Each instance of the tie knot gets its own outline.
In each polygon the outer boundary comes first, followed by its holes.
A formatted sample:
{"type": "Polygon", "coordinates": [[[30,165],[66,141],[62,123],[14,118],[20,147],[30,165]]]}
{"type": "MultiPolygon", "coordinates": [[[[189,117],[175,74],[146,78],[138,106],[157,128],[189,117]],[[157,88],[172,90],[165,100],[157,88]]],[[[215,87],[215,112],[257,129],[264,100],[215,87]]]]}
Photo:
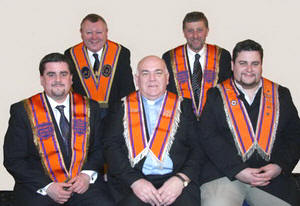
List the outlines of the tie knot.
{"type": "Polygon", "coordinates": [[[97,53],[93,53],[94,58],[97,60],[98,60],[98,54],[97,53]]]}
{"type": "Polygon", "coordinates": [[[64,110],[65,106],[63,105],[60,105],[56,106],[56,108],[60,113],[64,113],[64,110]]]}
{"type": "Polygon", "coordinates": [[[200,59],[200,55],[199,54],[195,54],[195,60],[199,60],[200,59]]]}

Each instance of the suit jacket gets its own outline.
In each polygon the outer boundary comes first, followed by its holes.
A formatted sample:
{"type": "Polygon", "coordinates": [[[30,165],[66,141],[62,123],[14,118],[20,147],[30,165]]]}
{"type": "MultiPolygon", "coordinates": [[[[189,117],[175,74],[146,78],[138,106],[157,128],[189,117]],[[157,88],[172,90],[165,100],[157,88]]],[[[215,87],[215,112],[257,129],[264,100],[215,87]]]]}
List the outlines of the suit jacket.
{"type": "MultiPolygon", "coordinates": [[[[124,110],[122,102],[114,105],[105,120],[104,145],[105,156],[109,165],[109,169],[108,173],[116,189],[124,187],[130,189],[130,185],[137,180],[145,177],[142,171],[142,169],[145,157],[132,168],[129,162],[128,156],[128,152],[123,134],[124,129],[123,124],[124,110]]],[[[198,181],[200,169],[200,165],[203,158],[203,154],[196,138],[196,124],[198,124],[192,111],[191,100],[186,99],[181,102],[181,109],[180,122],[176,132],[174,141],[169,152],[170,157],[173,162],[173,173],[175,174],[181,172],[187,175],[194,183],[198,184],[198,181]]]]}
{"type": "MultiPolygon", "coordinates": [[[[222,49],[220,58],[219,67],[218,83],[219,83],[225,80],[230,77],[231,77],[232,73],[231,68],[231,58],[230,54],[227,50],[223,49],[222,49]]],[[[169,83],[167,87],[167,90],[172,92],[178,94],[178,93],[175,82],[175,77],[173,73],[172,65],[170,56],[170,52],[173,50],[168,50],[170,51],[165,52],[162,57],[164,59],[168,69],[170,77],[169,78],[169,83]]],[[[189,69],[190,77],[191,75],[191,65],[189,65],[189,60],[188,63],[189,69]]],[[[188,60],[187,54],[188,55],[186,51],[186,56],[188,60]]]]}
{"type": "MultiPolygon", "coordinates": [[[[123,97],[136,90],[135,89],[133,78],[132,71],[130,64],[130,51],[122,45],[119,57],[116,68],[116,70],[112,84],[110,95],[108,103],[110,104],[110,103],[118,101],[123,97]]],[[[70,59],[72,63],[71,67],[73,76],[73,83],[72,87],[74,92],[78,93],[84,96],[87,96],[78,74],[70,52],[72,48],[70,48],[65,51],[65,55],[70,59]]]]}
{"type": "MultiPolygon", "coordinates": [[[[297,206],[296,196],[299,196],[295,190],[294,183],[291,179],[291,173],[298,161],[300,156],[300,122],[297,111],[292,101],[289,90],[279,85],[278,93],[279,97],[280,111],[276,137],[271,154],[271,160],[266,162],[256,151],[245,163],[238,154],[232,134],[227,122],[225,114],[223,101],[218,88],[213,88],[208,91],[208,96],[207,101],[200,119],[200,127],[199,132],[202,136],[199,139],[207,155],[208,159],[205,164],[201,176],[202,183],[226,176],[231,180],[235,180],[235,175],[246,168],[257,168],[272,163],[279,165],[282,169],[282,173],[277,177],[271,180],[270,184],[265,187],[257,187],[297,206]]],[[[254,129],[255,130],[259,112],[261,88],[250,106],[241,94],[239,98],[243,101],[254,129]]]]}
{"type": "MultiPolygon", "coordinates": [[[[29,119],[24,107],[24,102],[22,101],[12,105],[10,111],[11,116],[10,117],[8,129],[5,136],[4,143],[4,165],[8,171],[15,179],[15,191],[17,192],[25,189],[34,193],[39,189],[44,187],[52,182],[42,165],[41,161],[42,161],[37,149],[34,143],[32,130],[29,119]]],[[[100,139],[102,136],[102,119],[102,111],[99,107],[99,104],[94,101],[90,100],[90,135],[86,161],[81,170],[91,170],[98,171],[104,163],[102,152],[102,147],[100,143],[100,139]]],[[[56,121],[54,125],[58,140],[60,145],[62,145],[62,139],[56,121]]],[[[50,112],[53,120],[55,119],[49,103],[47,102],[51,111],[50,112]]],[[[65,153],[64,147],[61,146],[63,157],[65,153]]],[[[98,178],[102,178],[99,175],[98,178]]]]}

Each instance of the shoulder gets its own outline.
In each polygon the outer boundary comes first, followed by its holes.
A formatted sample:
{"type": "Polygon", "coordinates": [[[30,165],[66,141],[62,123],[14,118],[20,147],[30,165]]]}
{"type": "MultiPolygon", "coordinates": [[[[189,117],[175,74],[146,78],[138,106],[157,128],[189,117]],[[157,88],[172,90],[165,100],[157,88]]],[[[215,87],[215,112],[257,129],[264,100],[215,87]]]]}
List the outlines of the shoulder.
{"type": "Polygon", "coordinates": [[[116,44],[120,46],[120,55],[125,55],[123,54],[129,55],[130,54],[130,50],[128,48],[123,45],[119,43],[114,41],[109,40],[107,41],[115,44],[116,44]]]}
{"type": "Polygon", "coordinates": [[[119,44],[121,47],[121,51],[123,51],[125,53],[130,53],[130,50],[126,47],[120,44],[119,44]]]}
{"type": "Polygon", "coordinates": [[[181,47],[181,48],[185,45],[180,45],[178,46],[173,48],[165,52],[162,57],[164,58],[162,59],[169,59],[172,52],[176,51],[174,50],[181,47]]]}
{"type": "Polygon", "coordinates": [[[64,51],[65,56],[66,55],[70,54],[70,49],[71,51],[72,47],[69,48],[64,51]]]}
{"type": "Polygon", "coordinates": [[[285,101],[289,99],[290,100],[292,100],[291,94],[289,89],[287,87],[277,84],[278,86],[278,92],[280,100],[281,101],[285,101]]]}
{"type": "Polygon", "coordinates": [[[16,103],[15,103],[10,106],[10,110],[11,114],[12,112],[18,114],[21,112],[25,112],[25,106],[24,108],[25,100],[27,99],[25,99],[20,101],[16,103]]]}

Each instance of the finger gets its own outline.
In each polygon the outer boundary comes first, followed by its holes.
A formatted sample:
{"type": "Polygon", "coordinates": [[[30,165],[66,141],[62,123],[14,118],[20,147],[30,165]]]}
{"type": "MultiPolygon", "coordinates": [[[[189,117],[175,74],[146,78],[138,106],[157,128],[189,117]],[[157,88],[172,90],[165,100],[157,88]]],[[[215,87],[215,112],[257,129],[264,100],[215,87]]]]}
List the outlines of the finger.
{"type": "Polygon", "coordinates": [[[151,204],[152,205],[156,206],[154,205],[160,205],[160,201],[159,203],[158,199],[156,199],[155,195],[151,194],[149,196],[149,201],[151,204]]]}
{"type": "Polygon", "coordinates": [[[73,184],[74,184],[77,180],[76,176],[75,178],[73,178],[66,183],[73,184]]]}
{"type": "Polygon", "coordinates": [[[260,186],[265,186],[269,184],[271,182],[267,181],[259,181],[261,182],[257,182],[251,183],[251,186],[255,186],[253,187],[260,186]]]}
{"type": "MultiPolygon", "coordinates": [[[[158,191],[156,190],[152,191],[152,192],[155,198],[158,202],[159,203],[163,202],[162,201],[162,199],[158,191]]],[[[159,204],[158,203],[158,205],[159,205],[159,204]]]]}

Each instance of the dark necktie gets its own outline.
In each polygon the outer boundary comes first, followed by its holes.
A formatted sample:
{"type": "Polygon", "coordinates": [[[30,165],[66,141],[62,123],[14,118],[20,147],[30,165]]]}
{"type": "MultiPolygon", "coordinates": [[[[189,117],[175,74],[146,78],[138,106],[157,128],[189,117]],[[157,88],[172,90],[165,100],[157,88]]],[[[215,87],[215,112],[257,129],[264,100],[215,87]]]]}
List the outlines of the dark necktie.
{"type": "Polygon", "coordinates": [[[94,65],[93,66],[93,70],[95,74],[96,74],[99,68],[100,62],[99,61],[98,54],[96,53],[94,53],[93,56],[95,59],[94,65]]]}
{"type": "Polygon", "coordinates": [[[63,138],[64,146],[66,150],[68,158],[70,157],[70,149],[69,145],[70,133],[70,126],[68,121],[64,113],[64,105],[59,105],[55,107],[57,108],[61,115],[61,117],[60,115],[59,125],[61,132],[63,138]]]}
{"type": "Polygon", "coordinates": [[[199,59],[200,61],[200,56],[199,54],[195,54],[195,58],[193,70],[192,79],[192,87],[195,100],[197,107],[199,103],[200,90],[201,86],[202,74],[202,70],[201,65],[199,59]]]}

